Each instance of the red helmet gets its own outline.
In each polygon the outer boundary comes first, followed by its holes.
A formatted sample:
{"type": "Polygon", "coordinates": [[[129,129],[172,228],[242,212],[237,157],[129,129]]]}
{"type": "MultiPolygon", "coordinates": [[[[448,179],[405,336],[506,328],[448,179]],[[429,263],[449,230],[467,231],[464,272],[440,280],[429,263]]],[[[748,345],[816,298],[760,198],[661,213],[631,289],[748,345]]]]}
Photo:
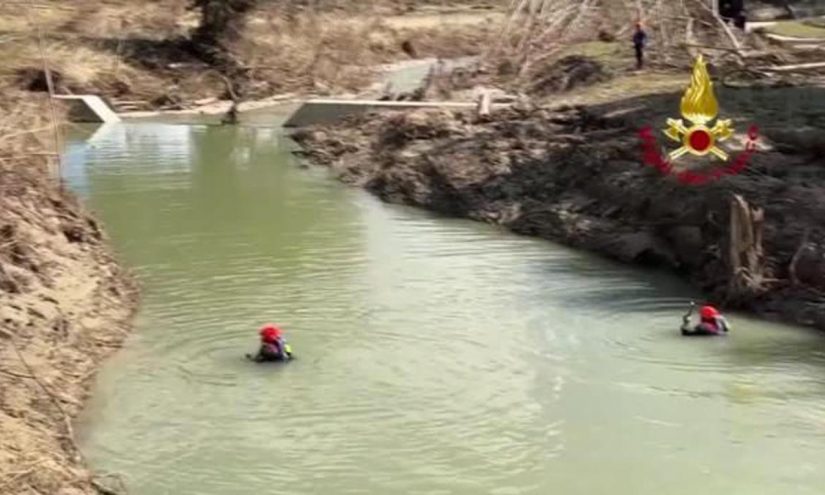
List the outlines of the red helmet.
{"type": "Polygon", "coordinates": [[[704,319],[712,319],[718,317],[719,313],[717,309],[709,305],[705,305],[700,308],[700,317],[704,319]]]}
{"type": "Polygon", "coordinates": [[[265,324],[260,330],[259,333],[263,341],[271,342],[281,337],[281,330],[274,324],[265,324]]]}

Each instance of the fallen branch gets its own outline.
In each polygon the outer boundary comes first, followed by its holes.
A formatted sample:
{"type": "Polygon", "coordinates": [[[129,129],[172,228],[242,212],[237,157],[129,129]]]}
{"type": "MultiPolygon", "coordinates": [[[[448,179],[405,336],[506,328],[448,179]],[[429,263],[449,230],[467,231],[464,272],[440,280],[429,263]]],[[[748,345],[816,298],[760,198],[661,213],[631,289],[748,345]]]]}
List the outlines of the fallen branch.
{"type": "Polygon", "coordinates": [[[685,47],[694,60],[697,56],[697,52],[693,48],[697,47],[701,47],[701,45],[697,45],[693,43],[694,40],[693,27],[695,20],[693,17],[689,17],[686,23],[685,34],[685,47]]]}
{"type": "Polygon", "coordinates": [[[694,2],[698,4],[716,20],[718,24],[723,30],[727,36],[730,40],[737,54],[743,57],[741,46],[739,41],[721,17],[717,16],[709,6],[702,0],[694,0],[694,2]]]}
{"type": "Polygon", "coordinates": [[[12,377],[23,379],[32,379],[31,375],[26,375],[18,373],[11,371],[0,369],[0,373],[5,374],[12,377]]]}
{"type": "Polygon", "coordinates": [[[762,67],[761,70],[780,72],[788,72],[796,70],[812,69],[825,68],[825,62],[812,62],[814,63],[794,64],[790,65],[778,66],[762,67]]]}

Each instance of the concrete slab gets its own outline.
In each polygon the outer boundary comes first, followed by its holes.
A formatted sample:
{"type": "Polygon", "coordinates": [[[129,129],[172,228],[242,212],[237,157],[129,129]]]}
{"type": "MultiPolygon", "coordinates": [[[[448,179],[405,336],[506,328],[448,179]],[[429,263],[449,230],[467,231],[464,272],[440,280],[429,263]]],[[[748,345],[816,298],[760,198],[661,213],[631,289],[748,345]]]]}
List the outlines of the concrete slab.
{"type": "MultiPolygon", "coordinates": [[[[313,99],[305,102],[284,122],[284,127],[300,127],[312,125],[330,123],[351,115],[377,111],[387,111],[410,110],[424,108],[436,108],[462,110],[473,109],[477,107],[477,102],[453,102],[399,101],[355,100],[335,100],[313,99]]],[[[494,104],[493,108],[507,106],[507,104],[494,104]]]]}
{"type": "Polygon", "coordinates": [[[116,113],[101,97],[94,95],[54,95],[55,99],[70,101],[71,105],[69,115],[69,119],[74,122],[111,123],[116,123],[122,121],[116,113]]]}

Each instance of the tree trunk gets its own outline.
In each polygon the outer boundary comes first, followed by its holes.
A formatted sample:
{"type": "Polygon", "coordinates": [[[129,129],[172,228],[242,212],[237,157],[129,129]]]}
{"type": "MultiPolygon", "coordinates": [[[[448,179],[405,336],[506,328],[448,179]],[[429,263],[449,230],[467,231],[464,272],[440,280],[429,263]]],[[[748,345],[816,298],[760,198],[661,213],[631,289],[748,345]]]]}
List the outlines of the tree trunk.
{"type": "Polygon", "coordinates": [[[194,0],[190,8],[197,9],[200,13],[200,23],[191,36],[192,46],[198,57],[208,64],[212,66],[232,82],[236,95],[242,97],[244,93],[248,76],[247,72],[232,54],[230,48],[231,42],[239,37],[245,25],[247,15],[255,6],[257,0],[194,0]]]}
{"type": "Polygon", "coordinates": [[[765,289],[766,275],[765,263],[762,245],[764,211],[760,208],[751,207],[740,195],[734,195],[730,203],[730,223],[728,245],[729,249],[728,256],[729,275],[728,300],[742,300],[761,292],[765,289]]]}

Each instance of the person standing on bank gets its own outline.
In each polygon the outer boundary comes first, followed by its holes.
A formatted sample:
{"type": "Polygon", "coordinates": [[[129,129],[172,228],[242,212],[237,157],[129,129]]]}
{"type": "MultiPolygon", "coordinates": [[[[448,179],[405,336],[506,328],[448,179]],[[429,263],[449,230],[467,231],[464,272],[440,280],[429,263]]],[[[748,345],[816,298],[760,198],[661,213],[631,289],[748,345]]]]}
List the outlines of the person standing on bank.
{"type": "Polygon", "coordinates": [[[644,51],[647,41],[647,34],[644,30],[641,22],[637,22],[635,31],[632,39],[634,47],[637,64],[637,70],[642,69],[644,58],[644,51]]]}

